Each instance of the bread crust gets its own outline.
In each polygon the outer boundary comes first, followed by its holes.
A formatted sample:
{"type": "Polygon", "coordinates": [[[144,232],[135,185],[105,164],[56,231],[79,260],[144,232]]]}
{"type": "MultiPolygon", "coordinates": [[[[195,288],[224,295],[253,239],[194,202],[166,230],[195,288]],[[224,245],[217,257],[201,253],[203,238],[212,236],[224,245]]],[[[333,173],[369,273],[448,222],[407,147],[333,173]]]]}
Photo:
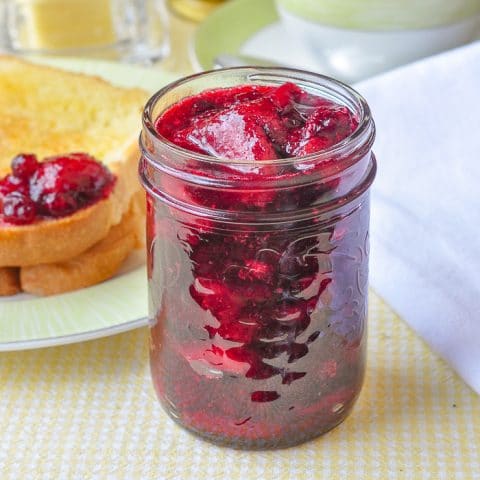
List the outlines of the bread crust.
{"type": "Polygon", "coordinates": [[[10,296],[23,291],[34,294],[43,295],[53,295],[90,286],[103,281],[116,274],[121,265],[132,250],[144,247],[145,227],[144,223],[145,209],[145,193],[141,191],[133,196],[129,210],[117,225],[111,228],[106,236],[90,248],[76,256],[64,261],[18,268],[8,267],[0,267],[0,296],[10,296]]]}
{"type": "Polygon", "coordinates": [[[60,219],[44,220],[20,227],[0,226],[0,266],[25,266],[60,261],[75,257],[106,236],[110,228],[110,219],[112,215],[112,202],[109,198],[79,211],[72,215],[60,219]]]}
{"type": "Polygon", "coordinates": [[[136,225],[138,221],[135,211],[131,210],[125,216],[120,223],[111,228],[110,232],[99,242],[83,253],[67,261],[48,264],[42,264],[29,267],[21,267],[20,272],[20,284],[23,291],[28,293],[40,295],[52,295],[87,287],[101,282],[113,276],[118,270],[131,251],[136,247],[138,240],[136,225]]]}
{"type": "Polygon", "coordinates": [[[0,268],[0,296],[9,296],[17,294],[21,291],[19,273],[20,273],[18,268],[0,268]]]}

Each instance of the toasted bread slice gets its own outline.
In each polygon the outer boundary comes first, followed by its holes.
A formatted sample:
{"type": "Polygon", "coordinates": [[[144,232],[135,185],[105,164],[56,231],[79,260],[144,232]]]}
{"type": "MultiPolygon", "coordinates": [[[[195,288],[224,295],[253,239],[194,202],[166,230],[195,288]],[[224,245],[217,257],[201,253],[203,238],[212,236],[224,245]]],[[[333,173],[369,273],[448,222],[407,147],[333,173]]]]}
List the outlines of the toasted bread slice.
{"type": "Polygon", "coordinates": [[[115,87],[100,78],[35,64],[10,56],[0,56],[0,110],[2,114],[0,120],[1,129],[0,142],[0,168],[9,167],[11,158],[20,152],[33,152],[40,158],[70,152],[83,150],[109,165],[113,162],[119,161],[123,163],[123,153],[127,147],[138,141],[142,106],[149,96],[144,90],[115,87]]]}
{"type": "Polygon", "coordinates": [[[73,152],[86,152],[107,165],[117,178],[114,189],[108,198],[64,218],[39,221],[27,226],[0,224],[0,266],[26,266],[65,261],[80,254],[106,236],[112,226],[117,225],[129,207],[133,195],[141,189],[137,174],[137,166],[139,157],[138,140],[142,107],[148,96],[143,90],[115,87],[102,79],[37,65],[9,56],[0,56],[0,159],[0,171],[9,167],[11,159],[19,153],[34,153],[40,158],[73,152]]]}
{"type": "Polygon", "coordinates": [[[104,238],[86,251],[67,261],[20,268],[0,267],[0,296],[14,295],[22,290],[29,293],[47,295],[62,293],[96,284],[109,278],[116,273],[129,253],[135,248],[144,247],[144,208],[145,200],[143,192],[139,192],[132,200],[131,208],[123,217],[120,223],[113,227],[104,238]]]}
{"type": "Polygon", "coordinates": [[[8,296],[17,294],[21,291],[19,273],[19,268],[0,268],[0,296],[8,296]]]}
{"type": "Polygon", "coordinates": [[[77,256],[99,241],[107,235],[115,219],[117,214],[112,211],[117,207],[111,195],[108,198],[66,217],[40,221],[32,224],[19,227],[4,224],[0,226],[0,266],[28,266],[65,260],[77,256]]]}
{"type": "Polygon", "coordinates": [[[132,201],[131,209],[125,214],[120,223],[112,227],[106,237],[83,253],[67,261],[20,268],[20,280],[21,290],[25,292],[40,295],[48,295],[57,294],[90,286],[103,281],[113,276],[118,270],[131,251],[142,244],[141,232],[143,224],[141,213],[137,203],[132,201]]]}

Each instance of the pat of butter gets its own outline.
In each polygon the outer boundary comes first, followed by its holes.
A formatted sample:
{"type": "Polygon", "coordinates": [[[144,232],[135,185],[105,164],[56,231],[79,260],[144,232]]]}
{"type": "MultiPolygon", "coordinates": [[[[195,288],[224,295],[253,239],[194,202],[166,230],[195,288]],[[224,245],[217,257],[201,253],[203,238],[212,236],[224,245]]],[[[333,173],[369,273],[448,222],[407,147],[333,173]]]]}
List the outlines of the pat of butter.
{"type": "Polygon", "coordinates": [[[57,49],[62,48],[76,48],[111,45],[117,41],[113,16],[112,0],[22,0],[25,21],[23,36],[27,48],[57,49]]]}

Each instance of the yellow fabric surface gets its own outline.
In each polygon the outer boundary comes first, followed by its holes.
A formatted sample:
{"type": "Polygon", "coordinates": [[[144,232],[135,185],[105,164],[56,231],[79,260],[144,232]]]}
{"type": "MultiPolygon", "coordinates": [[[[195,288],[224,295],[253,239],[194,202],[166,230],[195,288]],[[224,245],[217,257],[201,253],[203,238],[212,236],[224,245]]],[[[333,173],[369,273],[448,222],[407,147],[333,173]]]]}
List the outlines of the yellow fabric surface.
{"type": "Polygon", "coordinates": [[[0,479],[224,479],[358,479],[480,479],[480,400],[452,370],[433,354],[395,314],[375,295],[371,293],[369,323],[369,358],[367,378],[361,396],[350,417],[337,428],[320,438],[291,449],[258,452],[240,451],[217,447],[195,437],[175,425],[160,408],[151,385],[148,363],[148,330],[143,329],[92,342],[33,351],[0,353],[0,479]]]}

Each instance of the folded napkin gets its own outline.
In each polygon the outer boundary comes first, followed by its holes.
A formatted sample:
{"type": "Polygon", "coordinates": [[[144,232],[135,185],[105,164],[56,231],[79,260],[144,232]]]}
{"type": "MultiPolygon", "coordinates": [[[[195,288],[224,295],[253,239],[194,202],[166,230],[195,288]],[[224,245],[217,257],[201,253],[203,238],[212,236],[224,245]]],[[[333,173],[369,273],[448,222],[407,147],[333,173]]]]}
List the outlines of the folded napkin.
{"type": "Polygon", "coordinates": [[[356,87],[367,99],[377,126],[377,139],[373,147],[378,163],[378,173],[372,191],[371,246],[370,280],[372,286],[425,341],[456,370],[473,389],[480,394],[480,40],[469,45],[401,68],[360,83],[356,87]]]}

